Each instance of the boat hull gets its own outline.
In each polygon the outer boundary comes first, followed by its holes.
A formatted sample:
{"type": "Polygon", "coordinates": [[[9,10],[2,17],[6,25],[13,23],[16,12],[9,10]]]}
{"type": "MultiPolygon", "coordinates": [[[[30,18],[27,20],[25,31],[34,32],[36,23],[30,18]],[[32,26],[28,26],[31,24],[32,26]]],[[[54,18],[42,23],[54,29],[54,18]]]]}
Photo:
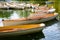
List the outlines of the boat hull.
{"type": "Polygon", "coordinates": [[[42,31],[45,26],[45,24],[43,23],[39,24],[29,24],[23,25],[11,26],[0,27],[0,36],[3,36],[1,37],[5,36],[9,36],[20,35],[28,34],[36,32],[42,31]]]}
{"type": "Polygon", "coordinates": [[[39,23],[48,21],[53,19],[57,17],[59,15],[55,15],[47,18],[43,18],[38,20],[29,20],[25,21],[15,20],[3,21],[4,26],[8,26],[17,25],[24,24],[28,24],[39,23]]]}
{"type": "MultiPolygon", "coordinates": [[[[4,37],[3,36],[25,35],[24,34],[30,34],[31,33],[42,31],[45,27],[37,27],[35,28],[35,25],[34,28],[26,29],[26,30],[18,30],[18,31],[12,31],[12,32],[0,32],[0,36],[4,37]]],[[[16,25],[16,27],[18,27],[18,25],[17,24],[27,24],[27,25],[32,23],[38,23],[39,22],[40,23],[40,22],[45,22],[53,19],[56,18],[57,15],[51,17],[45,18],[44,19],[40,19],[40,20],[29,20],[29,21],[24,21],[22,22],[22,21],[13,21],[13,22],[12,21],[9,21],[9,22],[5,21],[5,24],[4,25],[8,28],[9,24],[10,24],[10,27],[13,27],[12,24],[16,25]],[[7,22],[7,23],[6,22],[7,22]],[[12,23],[11,22],[12,22],[12,23]],[[11,23],[11,24],[10,23],[11,23]],[[14,23],[15,23],[15,24],[14,23]]],[[[30,26],[27,26],[26,28],[30,26]]],[[[22,26],[20,25],[19,27],[22,26]]],[[[25,28],[23,25],[24,28],[25,28]]],[[[1,29],[1,28],[0,29],[1,29]]]]}
{"type": "Polygon", "coordinates": [[[33,33],[37,32],[42,31],[44,27],[39,27],[41,28],[35,28],[26,30],[22,30],[13,32],[0,32],[0,36],[2,37],[6,36],[4,37],[9,36],[20,35],[30,34],[33,33]]]}

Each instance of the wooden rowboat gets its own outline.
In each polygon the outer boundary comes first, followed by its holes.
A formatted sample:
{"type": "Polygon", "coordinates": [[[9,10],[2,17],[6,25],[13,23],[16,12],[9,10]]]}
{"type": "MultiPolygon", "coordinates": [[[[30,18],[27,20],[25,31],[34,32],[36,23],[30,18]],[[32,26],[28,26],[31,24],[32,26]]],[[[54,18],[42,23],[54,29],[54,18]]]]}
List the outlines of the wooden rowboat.
{"type": "Polygon", "coordinates": [[[58,15],[58,13],[53,13],[45,15],[41,18],[37,17],[30,18],[30,20],[28,19],[29,20],[25,19],[21,20],[20,19],[12,20],[5,20],[1,22],[3,22],[3,26],[8,26],[17,25],[24,24],[28,24],[39,23],[48,21],[53,19],[57,17],[58,15]],[[35,19],[38,18],[40,19],[35,19]]]}
{"type": "Polygon", "coordinates": [[[59,15],[55,13],[51,14],[50,14],[42,19],[38,20],[29,20],[25,21],[27,20],[22,21],[18,20],[5,20],[3,21],[4,25],[3,27],[0,27],[0,36],[6,36],[11,35],[9,36],[16,35],[20,35],[32,33],[40,31],[44,28],[45,24],[41,23],[43,24],[28,24],[31,23],[35,23],[48,21],[53,19],[57,17],[55,16],[59,15]],[[19,25],[19,24],[23,24],[24,25],[19,25]],[[50,16],[49,17],[49,15],[50,15],[50,16]],[[13,26],[14,25],[16,26],[13,26]]]}
{"type": "Polygon", "coordinates": [[[11,35],[9,36],[14,35],[21,35],[31,33],[40,31],[44,28],[45,24],[43,23],[39,24],[32,24],[20,25],[12,26],[8,26],[0,27],[0,36],[6,36],[11,35]]]}

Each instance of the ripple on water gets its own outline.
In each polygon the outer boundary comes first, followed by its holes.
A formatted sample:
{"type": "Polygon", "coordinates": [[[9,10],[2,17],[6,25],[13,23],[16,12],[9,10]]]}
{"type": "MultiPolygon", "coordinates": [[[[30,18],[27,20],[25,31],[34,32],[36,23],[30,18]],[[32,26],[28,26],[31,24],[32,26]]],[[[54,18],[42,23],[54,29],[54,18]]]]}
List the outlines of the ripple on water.
{"type": "Polygon", "coordinates": [[[45,39],[43,40],[60,40],[60,33],[59,26],[58,26],[60,23],[56,23],[48,27],[47,27],[43,30],[44,36],[45,34],[45,39]]]}

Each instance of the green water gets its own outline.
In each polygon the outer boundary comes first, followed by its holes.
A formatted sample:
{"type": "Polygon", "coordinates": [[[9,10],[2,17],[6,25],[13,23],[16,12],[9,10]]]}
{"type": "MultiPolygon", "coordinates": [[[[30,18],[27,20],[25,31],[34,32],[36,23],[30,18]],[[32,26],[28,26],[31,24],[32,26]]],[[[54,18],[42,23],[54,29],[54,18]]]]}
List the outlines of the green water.
{"type": "Polygon", "coordinates": [[[12,18],[13,20],[14,16],[16,18],[20,18],[25,17],[25,18],[29,16],[32,12],[31,13],[31,9],[26,9],[24,10],[0,10],[0,19],[11,19],[12,18]]]}

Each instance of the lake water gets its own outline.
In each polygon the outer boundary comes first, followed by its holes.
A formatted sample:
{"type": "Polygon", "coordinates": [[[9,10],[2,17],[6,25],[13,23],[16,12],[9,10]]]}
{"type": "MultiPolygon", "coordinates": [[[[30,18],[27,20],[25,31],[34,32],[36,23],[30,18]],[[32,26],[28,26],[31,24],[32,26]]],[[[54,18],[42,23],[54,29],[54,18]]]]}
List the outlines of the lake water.
{"type": "MultiPolygon", "coordinates": [[[[45,22],[46,26],[42,31],[42,32],[41,31],[36,33],[33,33],[33,34],[27,34],[27,35],[16,35],[16,36],[4,37],[4,38],[0,38],[0,39],[6,39],[6,40],[9,40],[10,39],[10,40],[60,40],[60,21],[58,21],[54,19],[54,20],[48,21],[48,22],[45,22]]],[[[15,17],[15,14],[17,17],[16,18],[25,17],[28,16],[29,14],[28,15],[24,15],[24,13],[28,13],[26,11],[23,10],[23,11],[20,11],[20,10],[19,11],[11,11],[11,10],[10,11],[2,11],[0,10],[0,17],[1,19],[14,19],[12,17],[15,17]],[[17,15],[20,14],[20,16],[17,15]],[[22,12],[23,14],[21,14],[22,12]],[[17,13],[17,14],[16,13],[17,13]]],[[[29,12],[28,12],[29,13],[29,12]]]]}

